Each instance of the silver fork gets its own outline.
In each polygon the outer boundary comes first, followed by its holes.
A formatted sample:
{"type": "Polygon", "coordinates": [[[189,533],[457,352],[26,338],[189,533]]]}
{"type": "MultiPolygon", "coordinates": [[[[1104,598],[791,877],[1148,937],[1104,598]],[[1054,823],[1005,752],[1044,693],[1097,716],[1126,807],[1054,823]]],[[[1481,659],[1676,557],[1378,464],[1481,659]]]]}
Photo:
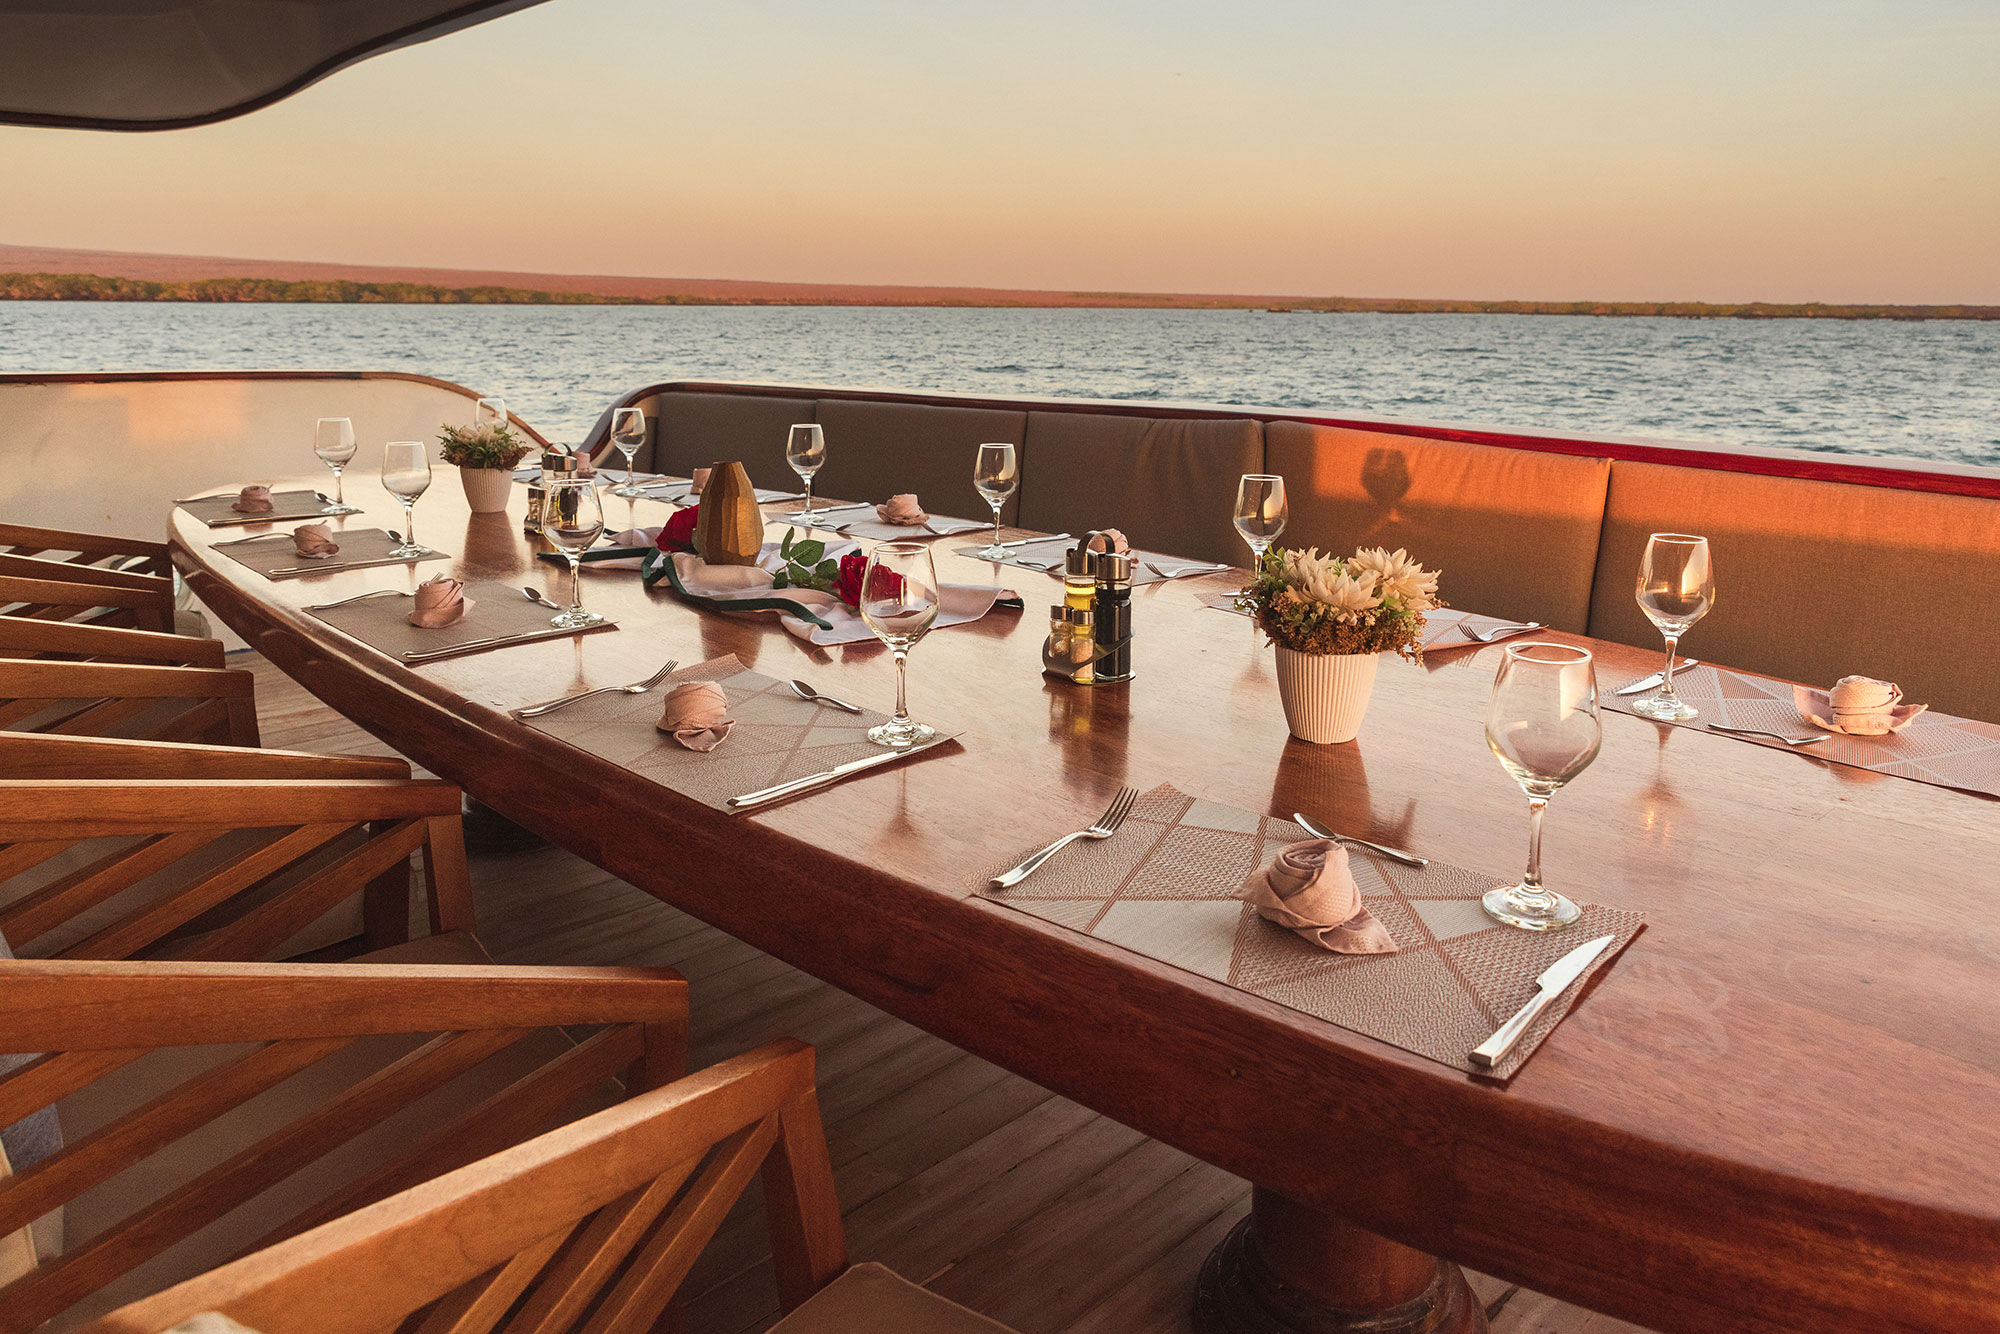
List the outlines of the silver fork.
{"type": "Polygon", "coordinates": [[[1791,747],[1803,747],[1817,744],[1829,739],[1829,734],[1822,734],[1805,737],[1796,737],[1765,730],[1735,727],[1719,724],[1709,723],[1708,730],[1736,736],[1763,737],[1781,742],[1791,747]]]}
{"type": "Polygon", "coordinates": [[[662,668],[644,680],[621,686],[602,687],[515,710],[513,715],[520,720],[541,716],[573,703],[599,695],[609,693],[642,694],[656,686],[679,665],[677,661],[669,660],[662,668]]]}
{"type": "Polygon", "coordinates": [[[1019,883],[1035,872],[1060,850],[1079,840],[1102,840],[1115,834],[1130,812],[1138,795],[1137,788],[1121,788],[1103,814],[1089,828],[1066,835],[1031,855],[1017,866],[994,877],[990,882],[994,887],[1005,889],[1019,883]]]}
{"type": "Polygon", "coordinates": [[[1531,632],[1545,628],[1542,623],[1534,622],[1497,626],[1485,631],[1476,631],[1466,622],[1460,622],[1458,628],[1461,634],[1473,641],[1484,644],[1494,643],[1501,639],[1531,632]]]}
{"type": "Polygon", "coordinates": [[[294,536],[289,532],[268,532],[262,534],[211,544],[211,550],[248,544],[279,538],[290,538],[294,536]]]}
{"type": "Polygon", "coordinates": [[[315,611],[340,607],[371,598],[386,596],[408,597],[413,595],[403,590],[374,590],[329,603],[313,605],[306,609],[315,611]]]}
{"type": "Polygon", "coordinates": [[[1335,833],[1328,828],[1312,820],[1302,813],[1295,813],[1293,819],[1301,828],[1314,837],[1338,843],[1356,846],[1414,867],[1423,867],[1429,864],[1428,859],[1406,851],[1335,833]]]}

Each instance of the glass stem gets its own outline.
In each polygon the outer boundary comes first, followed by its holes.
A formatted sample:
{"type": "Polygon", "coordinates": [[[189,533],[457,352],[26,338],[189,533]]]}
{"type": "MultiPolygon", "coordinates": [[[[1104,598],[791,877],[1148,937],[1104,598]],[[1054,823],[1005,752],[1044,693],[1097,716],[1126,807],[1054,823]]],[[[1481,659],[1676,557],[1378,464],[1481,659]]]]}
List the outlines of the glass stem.
{"type": "Polygon", "coordinates": [[[1666,657],[1659,697],[1664,700],[1672,700],[1676,698],[1674,688],[1675,665],[1677,656],[1678,634],[1667,633],[1665,637],[1666,649],[1666,657]]]}
{"type": "Polygon", "coordinates": [[[896,709],[894,719],[898,724],[905,724],[910,721],[906,701],[906,672],[907,650],[897,648],[893,654],[897,672],[897,688],[896,709]]]}
{"type": "Polygon", "coordinates": [[[627,469],[626,488],[628,492],[633,491],[635,487],[634,469],[635,465],[635,453],[626,451],[627,469]]]}
{"type": "Polygon", "coordinates": [[[417,545],[414,532],[413,502],[405,498],[402,502],[406,515],[406,530],[404,542],[406,547],[413,547],[417,545]]]}
{"type": "Polygon", "coordinates": [[[572,601],[570,611],[571,616],[579,616],[583,609],[581,594],[581,555],[566,553],[572,572],[572,601]]]}
{"type": "Polygon", "coordinates": [[[1541,868],[1541,844],[1543,821],[1548,802],[1547,797],[1530,797],[1530,838],[1528,862],[1522,885],[1539,896],[1543,894],[1541,868]]]}
{"type": "Polygon", "coordinates": [[[999,549],[1002,528],[1001,519],[1002,504],[989,499],[989,504],[993,510],[994,516],[994,528],[993,545],[995,549],[999,549]]]}
{"type": "Polygon", "coordinates": [[[337,466],[332,469],[336,479],[336,495],[335,502],[336,506],[344,507],[343,472],[342,467],[337,466]]]}
{"type": "Polygon", "coordinates": [[[805,502],[804,513],[810,516],[813,511],[813,478],[810,474],[803,478],[805,489],[805,502]]]}

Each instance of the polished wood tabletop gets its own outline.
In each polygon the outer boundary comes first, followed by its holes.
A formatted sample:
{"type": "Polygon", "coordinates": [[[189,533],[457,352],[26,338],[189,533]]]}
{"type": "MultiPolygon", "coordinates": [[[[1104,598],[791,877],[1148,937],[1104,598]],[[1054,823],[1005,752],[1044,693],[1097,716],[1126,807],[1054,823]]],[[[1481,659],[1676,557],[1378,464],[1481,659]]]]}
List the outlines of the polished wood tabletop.
{"type": "MultiPolygon", "coordinates": [[[[877,644],[819,650],[762,620],[706,615],[622,571],[586,570],[586,601],[620,629],[405,668],[334,631],[301,608],[374,588],[408,587],[438,571],[567,593],[568,577],[520,533],[525,488],[508,515],[471,516],[448,469],[417,506],[418,535],[457,560],[270,582],[208,546],[257,529],[208,529],[176,510],[170,526],[177,559],[204,604],[326,703],[515,820],[714,925],[1008,1068],[1255,1182],[1396,1240],[1645,1324],[1671,1330],[2000,1329],[2000,803],[1607,711],[1601,757],[1552,803],[1544,847],[1547,881],[1575,898],[1643,911],[1650,925],[1507,1086],[1499,1086],[968,894],[978,876],[1034,843],[1089,823],[1120,784],[1159,784],[1269,814],[1315,813],[1341,830],[1514,880],[1525,861],[1526,802],[1486,748],[1481,720],[1499,647],[1435,655],[1425,666],[1384,663],[1359,740],[1323,748],[1288,739],[1269,650],[1247,620],[1199,604],[1231,577],[1154,584],[1134,592],[1136,680],[1095,691],[1052,682],[1038,670],[1054,579],[953,554],[969,537],[936,542],[942,578],[1018,588],[1028,608],[932,633],[910,655],[910,706],[916,717],[960,733],[961,744],[744,817],[722,814],[513,721],[509,708],[733,652],[752,668],[885,709],[895,697],[891,656],[877,644]]],[[[1595,643],[1607,683],[1656,667],[1657,653],[1595,643]]],[[[357,525],[402,527],[400,510],[356,477],[357,525]]],[[[666,521],[667,504],[606,498],[610,527],[666,521]]]]}

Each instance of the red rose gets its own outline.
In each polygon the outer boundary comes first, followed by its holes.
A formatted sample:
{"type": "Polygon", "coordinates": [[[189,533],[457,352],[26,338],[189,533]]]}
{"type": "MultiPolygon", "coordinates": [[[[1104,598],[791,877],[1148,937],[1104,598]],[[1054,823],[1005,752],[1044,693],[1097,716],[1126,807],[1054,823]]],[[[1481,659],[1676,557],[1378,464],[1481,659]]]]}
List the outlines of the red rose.
{"type": "Polygon", "coordinates": [[[666,523],[656,541],[657,548],[665,552],[690,552],[694,550],[694,534],[698,520],[699,506],[678,510],[666,523]]]}
{"type": "MultiPolygon", "coordinates": [[[[851,608],[858,608],[868,561],[865,553],[853,552],[840,558],[835,590],[840,599],[851,608]]],[[[901,593],[902,577],[886,569],[877,576],[877,587],[879,595],[890,596],[901,593]]]]}

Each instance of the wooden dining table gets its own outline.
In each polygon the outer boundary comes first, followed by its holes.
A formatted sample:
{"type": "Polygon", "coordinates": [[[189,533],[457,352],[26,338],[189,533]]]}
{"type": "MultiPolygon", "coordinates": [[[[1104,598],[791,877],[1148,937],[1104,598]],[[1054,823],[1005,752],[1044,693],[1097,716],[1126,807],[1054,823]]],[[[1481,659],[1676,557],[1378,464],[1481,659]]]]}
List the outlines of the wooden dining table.
{"type": "MultiPolygon", "coordinates": [[[[958,555],[972,537],[935,542],[941,578],[1018,589],[1027,606],[929,634],[909,658],[910,709],[958,742],[752,814],[728,815],[512,719],[511,708],[732,653],[754,670],[886,710],[894,698],[893,661],[879,644],[816,649],[765,618],[713,615],[626,571],[585,568],[586,601],[619,628],[407,667],[330,628],[305,607],[447,571],[567,595],[569,579],[522,530],[525,488],[506,515],[475,515],[445,477],[417,505],[421,537],[455,559],[271,582],[210,546],[257,529],[209,529],[178,509],[169,521],[175,560],[199,598],[236,633],[331,707],[515,822],[705,921],[951,1042],[1253,1183],[1252,1213],[1206,1263],[1192,1297],[1202,1330],[1465,1331],[1486,1326],[1454,1261],[1662,1331],[2000,1330],[2000,802],[1607,710],[1601,756],[1551,804],[1543,863],[1549,884],[1582,900],[1645,913],[1647,927],[1509,1083],[1488,1081],[972,894],[967,877],[1091,821],[1120,787],[1161,784],[1258,813],[1311,812],[1347,833],[1515,880],[1526,858],[1526,802],[1485,746],[1482,720],[1499,646],[1383,663],[1358,740],[1317,747],[1288,737],[1268,647],[1247,619],[1202,604],[1242,574],[1152,584],[1134,592],[1134,680],[1093,690],[1051,680],[1038,656],[1060,585],[1046,575],[958,555]]],[[[1553,633],[1594,649],[1607,683],[1656,668],[1659,653],[1553,633]]],[[[610,528],[665,523],[666,503],[605,498],[610,528]]],[[[401,510],[354,487],[368,511],[345,525],[400,527],[401,510]]]]}

